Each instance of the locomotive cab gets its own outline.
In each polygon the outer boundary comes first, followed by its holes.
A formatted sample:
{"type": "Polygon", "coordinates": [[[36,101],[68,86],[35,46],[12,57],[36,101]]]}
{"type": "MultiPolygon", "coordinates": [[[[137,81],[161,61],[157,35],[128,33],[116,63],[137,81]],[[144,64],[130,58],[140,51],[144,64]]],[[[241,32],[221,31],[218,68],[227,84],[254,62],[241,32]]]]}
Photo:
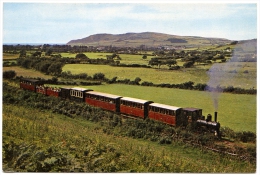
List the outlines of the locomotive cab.
{"type": "Polygon", "coordinates": [[[182,124],[185,126],[186,126],[191,123],[195,123],[197,120],[201,118],[202,114],[202,109],[196,108],[183,108],[182,120],[182,124]]]}

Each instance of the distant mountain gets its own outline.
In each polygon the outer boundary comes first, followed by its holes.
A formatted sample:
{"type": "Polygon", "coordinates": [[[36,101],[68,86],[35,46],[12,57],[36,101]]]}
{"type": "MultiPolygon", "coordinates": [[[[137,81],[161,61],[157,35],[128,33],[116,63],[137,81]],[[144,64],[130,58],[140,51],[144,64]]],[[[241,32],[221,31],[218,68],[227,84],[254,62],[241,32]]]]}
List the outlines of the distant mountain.
{"type": "Polygon", "coordinates": [[[91,35],[85,38],[72,40],[67,43],[69,45],[77,45],[100,46],[108,46],[113,45],[111,46],[126,47],[137,47],[141,45],[144,45],[150,47],[155,46],[153,47],[162,46],[176,46],[195,47],[200,46],[213,45],[228,44],[232,42],[231,40],[220,38],[210,38],[194,36],[182,36],[151,32],[144,32],[142,33],[136,33],[114,34],[107,34],[105,33],[101,34],[97,34],[91,35]]]}

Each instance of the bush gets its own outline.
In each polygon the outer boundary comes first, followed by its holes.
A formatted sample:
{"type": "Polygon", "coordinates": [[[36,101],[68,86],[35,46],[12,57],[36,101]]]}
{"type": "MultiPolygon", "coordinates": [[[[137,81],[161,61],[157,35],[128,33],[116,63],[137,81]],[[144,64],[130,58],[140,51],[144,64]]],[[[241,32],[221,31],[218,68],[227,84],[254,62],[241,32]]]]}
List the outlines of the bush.
{"type": "Polygon", "coordinates": [[[16,76],[16,72],[12,70],[8,70],[10,71],[4,71],[3,74],[3,78],[8,79],[12,79],[16,76]]]}
{"type": "Polygon", "coordinates": [[[105,75],[102,73],[96,73],[93,75],[93,79],[96,80],[104,80],[105,79],[105,75]]]}
{"type": "Polygon", "coordinates": [[[185,62],[183,65],[184,68],[188,68],[194,65],[194,62],[192,61],[188,61],[190,62],[185,62]]]}

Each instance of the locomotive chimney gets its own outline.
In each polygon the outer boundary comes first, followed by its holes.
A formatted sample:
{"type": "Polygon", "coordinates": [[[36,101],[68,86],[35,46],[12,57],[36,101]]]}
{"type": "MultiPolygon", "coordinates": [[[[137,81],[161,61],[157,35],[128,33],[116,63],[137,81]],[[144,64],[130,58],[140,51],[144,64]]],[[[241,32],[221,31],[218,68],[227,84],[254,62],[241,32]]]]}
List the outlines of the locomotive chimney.
{"type": "Polygon", "coordinates": [[[217,121],[217,112],[215,112],[215,116],[214,119],[216,123],[217,121]]]}

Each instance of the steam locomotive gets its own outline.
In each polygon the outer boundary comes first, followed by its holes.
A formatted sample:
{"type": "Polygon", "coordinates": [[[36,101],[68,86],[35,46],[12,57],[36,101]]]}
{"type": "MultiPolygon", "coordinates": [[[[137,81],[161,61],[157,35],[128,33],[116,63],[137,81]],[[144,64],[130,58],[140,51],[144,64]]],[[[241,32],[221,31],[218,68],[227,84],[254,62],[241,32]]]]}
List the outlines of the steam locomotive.
{"type": "Polygon", "coordinates": [[[83,102],[88,104],[94,106],[117,113],[128,116],[144,119],[148,118],[154,120],[173,126],[186,126],[189,124],[196,124],[197,127],[205,129],[216,133],[217,136],[220,137],[220,124],[217,120],[217,112],[214,113],[214,122],[212,119],[212,115],[208,114],[206,120],[202,113],[202,109],[189,107],[185,107],[185,108],[156,103],[152,101],[128,97],[124,97],[116,95],[105,93],[93,91],[92,89],[78,88],[79,87],[72,88],[68,88],[64,87],[60,88],[56,88],[48,87],[44,86],[44,82],[34,79],[22,78],[20,81],[20,88],[42,94],[47,96],[51,96],[58,97],[62,99],[67,99],[78,102],[83,102]]]}

